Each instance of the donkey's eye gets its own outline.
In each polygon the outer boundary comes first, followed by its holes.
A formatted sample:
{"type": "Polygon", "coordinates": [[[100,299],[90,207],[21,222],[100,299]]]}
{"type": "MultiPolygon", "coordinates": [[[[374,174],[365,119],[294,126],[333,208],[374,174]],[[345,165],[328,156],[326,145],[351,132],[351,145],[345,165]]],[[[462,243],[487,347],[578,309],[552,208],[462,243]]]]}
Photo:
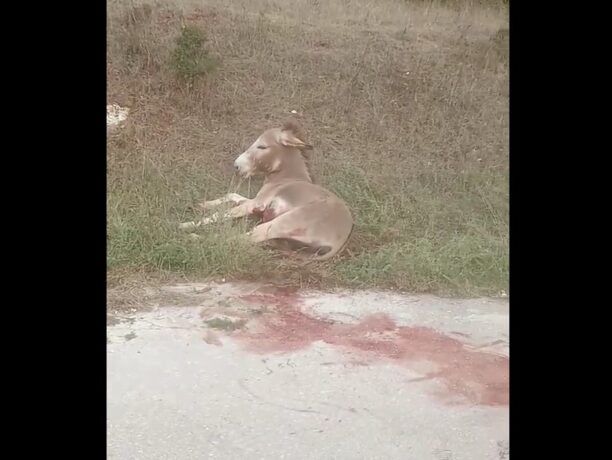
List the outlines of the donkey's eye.
{"type": "Polygon", "coordinates": [[[260,149],[266,149],[267,147],[263,145],[258,145],[257,148],[260,149]]]}

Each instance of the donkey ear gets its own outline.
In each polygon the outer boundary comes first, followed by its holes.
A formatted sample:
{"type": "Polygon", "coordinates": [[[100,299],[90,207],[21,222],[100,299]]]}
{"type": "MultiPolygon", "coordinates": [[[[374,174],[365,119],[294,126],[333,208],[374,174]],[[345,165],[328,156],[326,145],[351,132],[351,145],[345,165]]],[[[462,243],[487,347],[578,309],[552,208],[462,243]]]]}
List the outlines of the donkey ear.
{"type": "Polygon", "coordinates": [[[279,143],[284,146],[291,147],[308,150],[314,148],[309,144],[305,143],[301,138],[300,140],[301,135],[299,126],[293,122],[288,122],[283,125],[279,138],[279,143]]]}
{"type": "Polygon", "coordinates": [[[281,131],[279,142],[282,145],[288,147],[293,147],[301,149],[310,149],[314,148],[311,145],[307,144],[295,136],[292,132],[288,131],[281,131]]]}

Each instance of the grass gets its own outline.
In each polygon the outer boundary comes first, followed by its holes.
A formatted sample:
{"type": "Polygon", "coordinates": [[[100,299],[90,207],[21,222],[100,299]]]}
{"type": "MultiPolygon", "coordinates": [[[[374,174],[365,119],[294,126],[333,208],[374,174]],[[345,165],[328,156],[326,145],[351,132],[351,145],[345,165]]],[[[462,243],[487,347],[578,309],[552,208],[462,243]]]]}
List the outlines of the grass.
{"type": "Polygon", "coordinates": [[[183,26],[180,36],[176,39],[176,45],[172,53],[171,67],[173,67],[178,78],[193,84],[196,79],[210,73],[215,69],[217,64],[214,58],[210,57],[207,50],[204,45],[206,38],[202,30],[196,26],[183,26]]]}
{"type": "Polygon", "coordinates": [[[189,278],[268,279],[305,285],[378,287],[461,296],[495,294],[508,288],[508,20],[505,2],[412,2],[404,0],[252,0],[148,3],[114,0],[108,1],[108,102],[131,107],[126,126],[108,133],[108,266],[110,283],[132,276],[181,276],[189,278]],[[311,163],[316,180],[342,196],[354,211],[357,227],[345,254],[328,262],[304,266],[234,239],[248,227],[246,222],[223,223],[200,229],[197,241],[177,229],[177,223],[195,218],[194,203],[234,191],[253,197],[261,182],[237,184],[231,173],[232,160],[264,130],[285,120],[293,109],[315,148],[311,163]]]}

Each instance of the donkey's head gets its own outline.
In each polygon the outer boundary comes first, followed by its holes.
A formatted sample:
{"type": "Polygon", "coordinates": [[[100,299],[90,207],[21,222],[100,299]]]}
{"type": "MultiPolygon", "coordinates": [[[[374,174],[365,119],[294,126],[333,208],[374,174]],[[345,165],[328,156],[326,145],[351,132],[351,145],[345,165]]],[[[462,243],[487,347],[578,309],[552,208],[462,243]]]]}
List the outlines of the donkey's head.
{"type": "Polygon", "coordinates": [[[265,131],[245,152],[238,156],[234,163],[237,172],[246,177],[257,175],[269,175],[283,171],[288,174],[303,175],[304,171],[308,177],[302,151],[312,149],[312,146],[304,142],[300,127],[294,122],[290,121],[285,123],[281,128],[275,128],[265,131]]]}

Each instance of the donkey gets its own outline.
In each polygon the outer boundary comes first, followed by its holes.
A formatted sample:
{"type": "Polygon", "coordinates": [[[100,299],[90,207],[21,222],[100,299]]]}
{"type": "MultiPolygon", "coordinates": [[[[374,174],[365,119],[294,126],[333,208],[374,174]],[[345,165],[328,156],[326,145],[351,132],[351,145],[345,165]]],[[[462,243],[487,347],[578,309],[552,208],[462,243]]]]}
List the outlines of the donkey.
{"type": "Polygon", "coordinates": [[[179,226],[184,229],[190,229],[222,220],[256,215],[262,222],[247,234],[253,243],[268,243],[279,249],[290,250],[302,256],[307,255],[316,260],[327,260],[342,251],[348,242],[354,226],[353,218],[347,204],[336,195],[322,187],[313,183],[305,154],[312,146],[305,142],[301,129],[294,121],[288,121],[281,127],[267,130],[243,153],[234,162],[235,170],[244,177],[263,175],[265,179],[262,187],[253,200],[232,192],[216,200],[203,202],[202,209],[210,209],[224,203],[232,203],[236,205],[225,213],[216,213],[197,222],[186,222],[179,226]]]}

